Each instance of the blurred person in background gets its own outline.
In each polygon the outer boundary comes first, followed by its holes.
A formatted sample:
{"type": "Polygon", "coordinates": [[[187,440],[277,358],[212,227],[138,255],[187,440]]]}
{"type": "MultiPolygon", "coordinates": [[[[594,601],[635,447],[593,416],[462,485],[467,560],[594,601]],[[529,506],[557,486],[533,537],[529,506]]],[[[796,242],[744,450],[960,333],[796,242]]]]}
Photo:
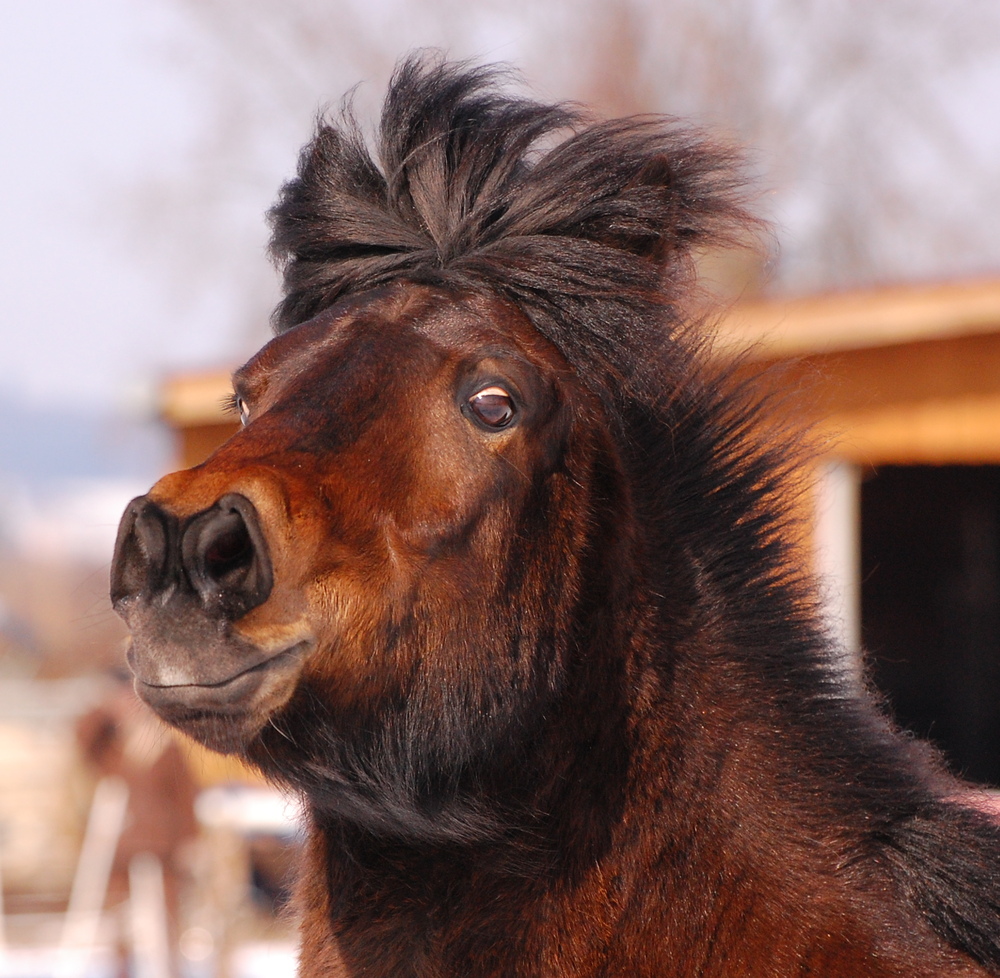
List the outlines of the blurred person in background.
{"type": "MultiPolygon", "coordinates": [[[[119,908],[130,895],[129,874],[133,859],[142,853],[154,856],[162,869],[167,931],[172,975],[178,975],[176,956],[180,919],[180,897],[189,873],[189,851],[198,831],[194,808],[196,786],[184,756],[175,739],[151,713],[140,706],[124,673],[115,673],[113,689],[100,705],[81,717],[77,724],[77,740],[84,758],[99,778],[119,777],[127,787],[128,799],[125,819],[112,864],[105,906],[119,908]]],[[[119,927],[119,957],[122,976],[128,974],[128,956],[124,928],[119,927]]]]}

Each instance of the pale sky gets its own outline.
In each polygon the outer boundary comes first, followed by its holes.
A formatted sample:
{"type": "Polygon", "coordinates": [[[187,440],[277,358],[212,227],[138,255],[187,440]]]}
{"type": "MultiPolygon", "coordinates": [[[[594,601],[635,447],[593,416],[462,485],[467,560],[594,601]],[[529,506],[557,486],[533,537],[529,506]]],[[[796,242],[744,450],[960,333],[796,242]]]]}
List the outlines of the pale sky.
{"type": "Polygon", "coordinates": [[[212,309],[210,300],[193,309],[171,297],[147,258],[135,259],[127,220],[132,196],[146,174],[181,158],[201,119],[197,92],[177,61],[184,47],[176,42],[186,26],[165,0],[88,0],[84,3],[61,0],[3,1],[0,5],[0,236],[0,394],[35,404],[78,406],[119,404],[169,367],[228,362],[242,350],[224,309],[212,309]]]}
{"type": "MultiPolygon", "coordinates": [[[[220,104],[194,62],[197,26],[176,0],[0,0],[0,311],[0,398],[58,409],[121,405],[155,389],[158,378],[171,369],[232,364],[247,356],[266,334],[266,302],[241,303],[233,279],[213,265],[204,276],[185,275],[176,250],[190,240],[189,259],[197,267],[200,255],[234,254],[244,268],[255,269],[259,253],[261,293],[273,290],[273,274],[263,255],[267,234],[262,215],[296,156],[287,134],[266,133],[274,143],[275,173],[248,198],[231,172],[196,171],[206,120],[218,123],[220,104]],[[147,248],[140,239],[140,190],[200,178],[199,186],[234,192],[243,216],[224,239],[209,214],[149,211],[147,248]],[[182,269],[169,275],[155,264],[182,269]]],[[[501,24],[495,14],[509,5],[470,1],[461,11],[481,58],[520,60],[518,40],[534,52],[530,82],[544,82],[545,53],[555,73],[560,47],[574,47],[558,25],[573,9],[566,3],[510,4],[512,22],[501,24]]],[[[1000,147],[998,75],[994,58],[952,84],[952,121],[979,150],[992,174],[1000,147]]],[[[997,201],[996,180],[964,186],[939,168],[922,176],[916,151],[908,159],[912,198],[941,198],[943,207],[987,216],[997,201]]],[[[824,199],[809,182],[785,194],[784,207],[790,216],[779,230],[786,257],[794,254],[796,224],[809,225],[794,206],[824,199]]],[[[423,17],[418,25],[399,28],[398,53],[413,45],[443,43],[448,25],[423,17]]],[[[982,273],[996,266],[996,241],[990,247],[939,266],[942,274],[982,273]]],[[[863,111],[870,94],[846,89],[845,112],[851,118],[863,111]]],[[[816,119],[803,118],[794,131],[806,146],[816,143],[816,119]]],[[[303,107],[303,134],[315,107],[340,93],[317,90],[315,103],[303,107]]],[[[365,14],[392,13],[394,2],[366,0],[365,14]]],[[[977,3],[965,0],[953,8],[970,16],[977,3]]],[[[920,57],[908,48],[895,53],[900,60],[920,57]]],[[[910,266],[923,275],[918,248],[910,266]]],[[[905,265],[906,241],[894,245],[905,265]]],[[[801,45],[788,44],[783,51],[801,54],[801,45]]],[[[386,24],[385,44],[396,48],[386,24]]]]}
{"type": "MultiPolygon", "coordinates": [[[[190,63],[197,26],[172,0],[31,0],[0,0],[0,364],[0,396],[33,407],[117,407],[152,401],[159,378],[174,368],[231,366],[248,356],[267,334],[266,311],[254,312],[251,323],[227,279],[213,292],[201,279],[186,291],[182,276],[153,267],[156,261],[168,262],[178,240],[176,222],[165,229],[165,215],[152,209],[150,234],[175,235],[160,252],[137,241],[142,191],[188,176],[198,156],[191,148],[218,107],[204,89],[205,79],[190,63]]],[[[285,168],[261,198],[245,201],[242,239],[231,244],[251,267],[259,250],[261,277],[275,277],[264,256],[267,234],[263,214],[295,162],[297,146],[282,153],[285,168]]],[[[197,262],[199,236],[211,236],[210,216],[199,226],[197,213],[184,213],[197,262]]],[[[316,105],[305,110],[302,139],[306,136],[315,107],[333,93],[317,93],[316,105]]],[[[434,43],[434,38],[417,38],[412,43],[434,43]]]]}

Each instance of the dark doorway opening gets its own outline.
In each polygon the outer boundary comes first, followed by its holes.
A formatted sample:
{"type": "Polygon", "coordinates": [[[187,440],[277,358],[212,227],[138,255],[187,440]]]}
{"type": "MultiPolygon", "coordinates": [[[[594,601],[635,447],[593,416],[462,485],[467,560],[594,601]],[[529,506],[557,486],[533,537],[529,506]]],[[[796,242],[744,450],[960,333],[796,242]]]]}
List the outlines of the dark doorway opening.
{"type": "Polygon", "coordinates": [[[956,771],[974,780],[1000,786],[1000,466],[885,466],[861,485],[861,633],[879,687],[886,693],[899,723],[939,744],[956,771]]]}

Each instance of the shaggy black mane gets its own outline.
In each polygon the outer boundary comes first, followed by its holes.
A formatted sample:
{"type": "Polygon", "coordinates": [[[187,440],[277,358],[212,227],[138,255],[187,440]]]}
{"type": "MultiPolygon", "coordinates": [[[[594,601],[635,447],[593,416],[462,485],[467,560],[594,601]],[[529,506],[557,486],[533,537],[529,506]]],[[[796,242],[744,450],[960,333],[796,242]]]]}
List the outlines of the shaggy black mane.
{"type": "Polygon", "coordinates": [[[284,268],[285,297],[273,317],[279,332],[308,319],[345,296],[401,279],[474,287],[483,283],[514,301],[575,365],[591,372],[598,361],[618,383],[634,374],[664,342],[665,324],[680,322],[669,303],[690,284],[690,249],[738,237],[755,224],[740,195],[746,183],[737,154],[713,145],[702,134],[658,117],[638,117],[589,125],[570,107],[542,105],[503,93],[504,71],[489,67],[475,68],[425,58],[408,60],[397,69],[384,105],[375,160],[348,107],[338,123],[323,122],[301,156],[298,177],[286,185],[270,214],[273,230],[272,253],[284,268]]]}
{"type": "MultiPolygon", "coordinates": [[[[397,281],[425,282],[459,290],[489,290],[516,304],[610,406],[621,432],[646,537],[648,583],[675,612],[691,596],[685,615],[713,636],[751,709],[758,699],[782,718],[773,746],[787,758],[790,793],[815,792],[815,813],[830,810],[863,845],[857,856],[887,867],[898,888],[949,942],[1000,970],[1000,829],[945,797],[955,789],[930,751],[898,735],[866,690],[845,681],[839,655],[818,623],[810,582],[795,570],[784,536],[783,480],[796,452],[762,446],[755,397],[708,370],[677,302],[691,281],[691,249],[738,238],[756,226],[741,193],[746,181],[737,155],[663,118],[641,117],[589,125],[571,108],[546,106],[503,93],[504,73],[425,58],[409,59],[397,70],[386,101],[374,154],[347,109],[338,123],[324,121],[301,157],[298,177],[285,186],[271,213],[274,255],[284,267],[285,297],[274,316],[279,332],[311,318],[344,297],[397,281]],[[681,565],[695,566],[697,581],[678,574],[681,565]],[[952,852],[959,836],[968,842],[967,854],[952,852]]],[[[684,644],[677,631],[664,644],[684,644]]]]}

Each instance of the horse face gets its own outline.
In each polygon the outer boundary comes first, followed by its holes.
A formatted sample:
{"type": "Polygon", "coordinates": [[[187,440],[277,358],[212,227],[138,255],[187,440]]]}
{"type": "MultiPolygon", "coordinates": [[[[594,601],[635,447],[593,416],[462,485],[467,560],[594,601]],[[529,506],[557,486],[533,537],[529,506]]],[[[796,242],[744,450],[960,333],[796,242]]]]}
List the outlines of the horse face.
{"type": "Polygon", "coordinates": [[[277,337],[234,375],[234,388],[245,427],[199,467],[167,476],[129,506],[121,523],[112,574],[112,601],[132,632],[128,657],[138,694],[166,720],[215,750],[244,752],[268,723],[294,726],[296,701],[321,702],[346,742],[355,730],[419,724],[454,743],[500,736],[530,704],[558,684],[558,651],[539,637],[551,633],[572,585],[571,556],[579,526],[567,494],[576,480],[565,470],[578,392],[561,358],[516,312],[494,300],[442,301],[440,295],[413,285],[353,301],[277,337]]]}

